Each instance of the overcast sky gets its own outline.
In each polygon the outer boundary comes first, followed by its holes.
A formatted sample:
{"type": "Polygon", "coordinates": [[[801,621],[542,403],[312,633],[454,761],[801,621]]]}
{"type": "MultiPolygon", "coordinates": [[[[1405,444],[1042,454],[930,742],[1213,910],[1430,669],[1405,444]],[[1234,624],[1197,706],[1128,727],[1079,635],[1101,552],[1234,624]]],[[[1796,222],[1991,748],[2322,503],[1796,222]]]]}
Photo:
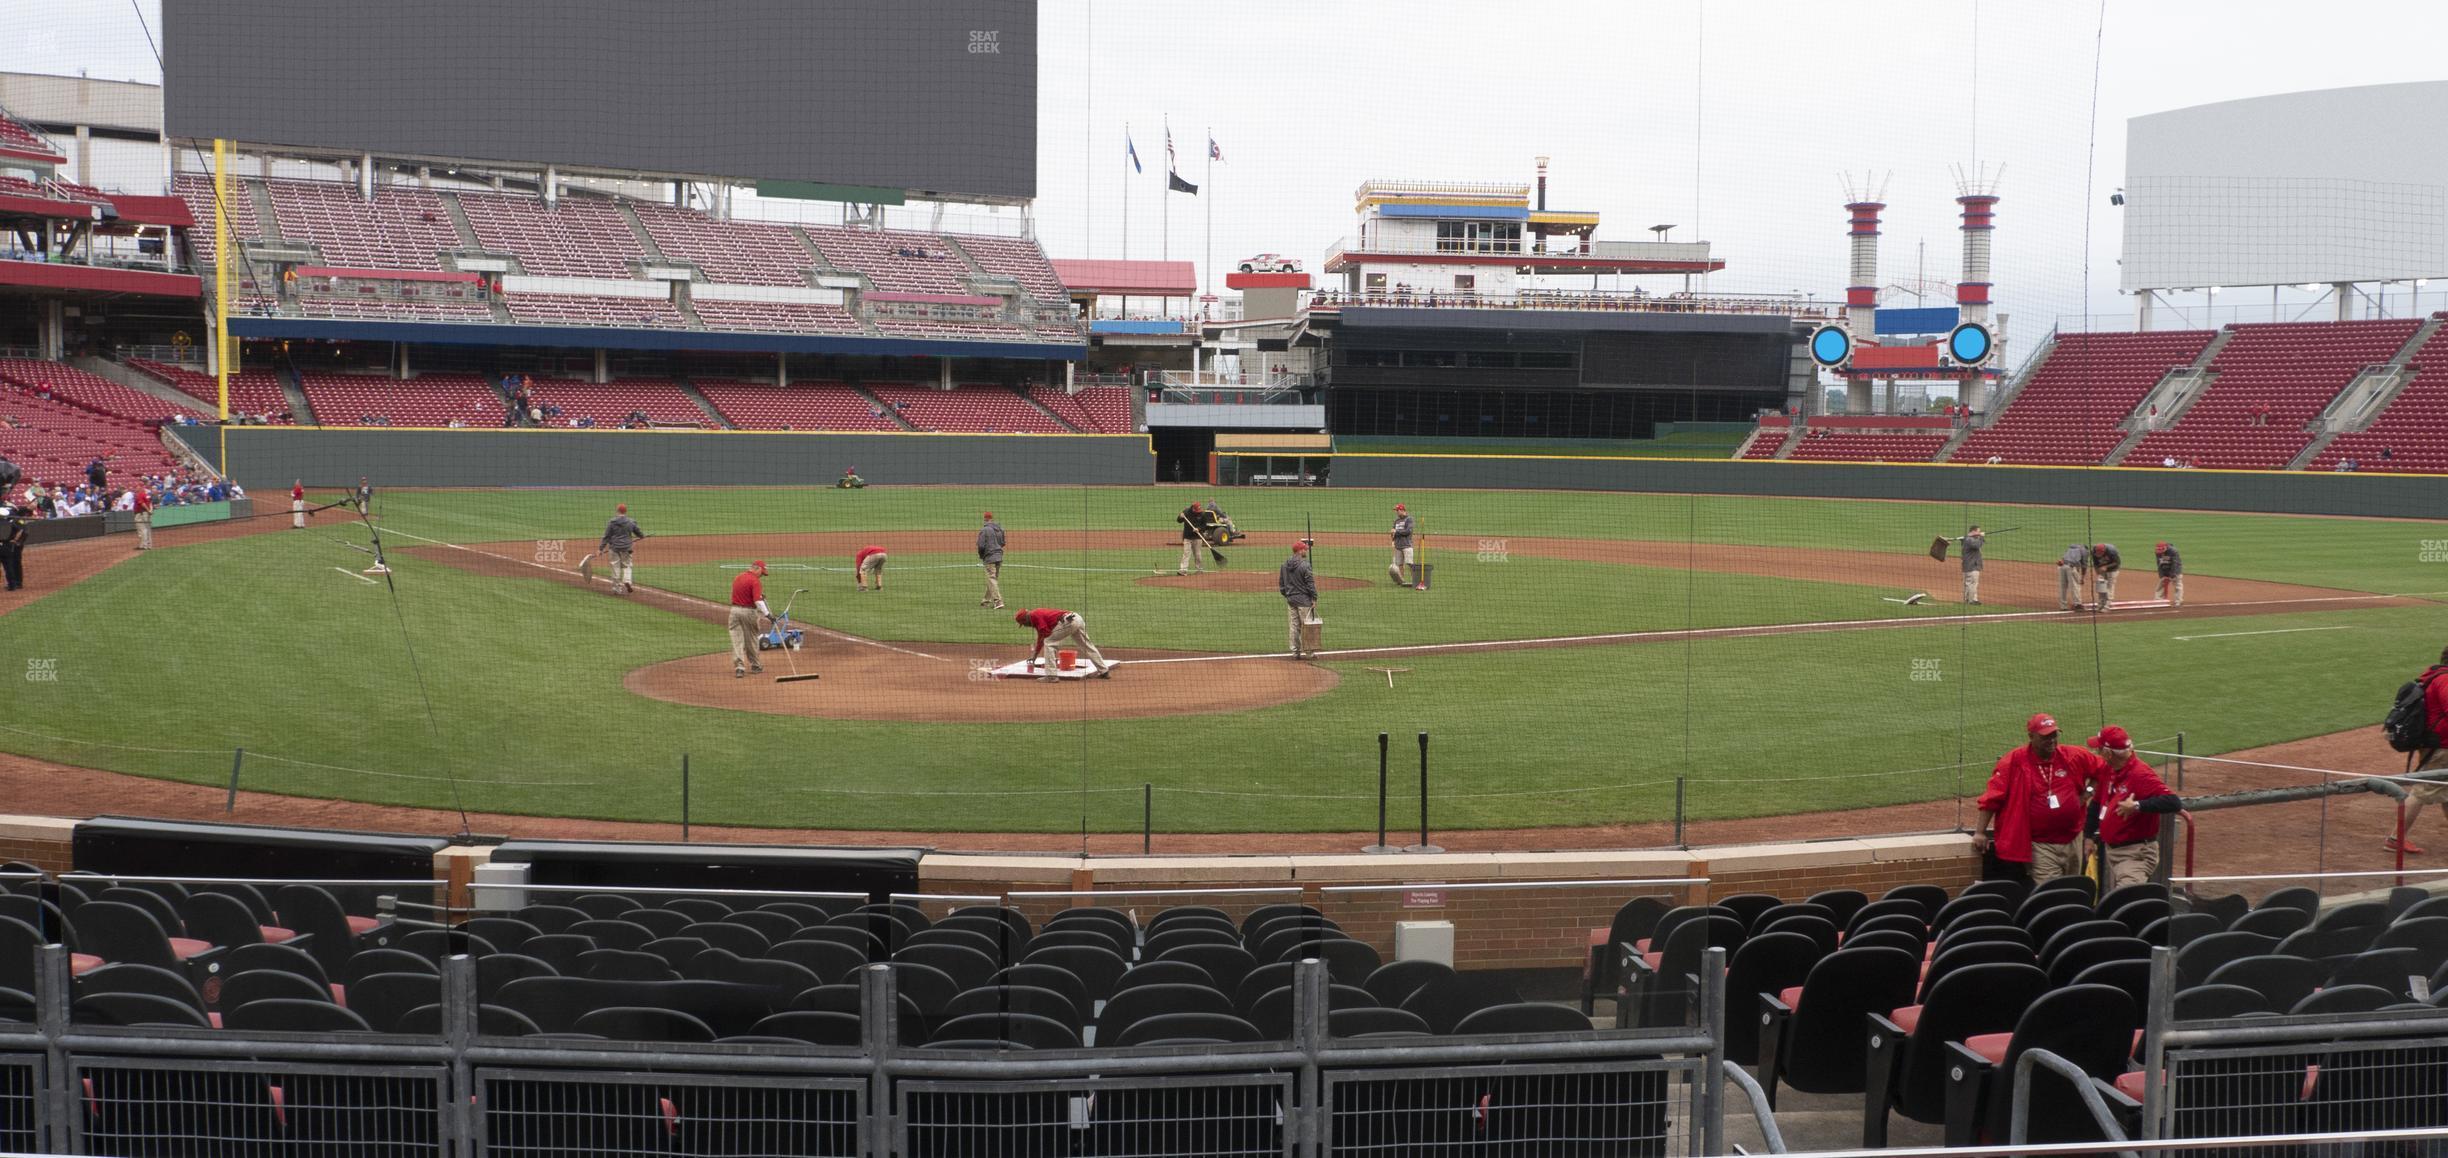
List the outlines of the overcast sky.
{"type": "MultiPolygon", "coordinates": [[[[1675,240],[1708,239],[1728,266],[1711,289],[1839,295],[1846,281],[1842,172],[1886,187],[1885,283],[1912,280],[1923,244],[1929,277],[1952,279],[1960,260],[1951,165],[2002,167],[1994,281],[2024,351],[2064,315],[2131,313],[2115,289],[2118,219],[2105,199],[2121,182],[2125,118],[2199,103],[2305,89],[2444,78],[2448,6],[2432,0],[2107,0],[2010,0],[1559,0],[1532,8],[1497,3],[1259,0],[1211,6],[1132,0],[1044,0],[1040,8],[1039,237],[1054,257],[1121,257],[1125,123],[1147,168],[1130,184],[1129,256],[1204,260],[1209,209],[1219,267],[1255,251],[1283,252],[1315,269],[1327,245],[1352,230],[1351,191],[1367,178],[1529,182],[1536,154],[1552,156],[1550,206],[1602,212],[1601,238],[1643,239],[1650,224],[1676,223],[1675,240]],[[1200,197],[1172,194],[1170,239],[1160,230],[1165,122],[1169,116],[1185,177],[1207,187],[1200,197]],[[1204,151],[1210,128],[1226,159],[1207,181],[1204,151]]],[[[136,13],[124,0],[0,0],[0,69],[158,81],[136,13]]],[[[158,0],[137,0],[158,31],[158,0]]],[[[2436,132],[2409,138],[2436,149],[2436,132]]]]}

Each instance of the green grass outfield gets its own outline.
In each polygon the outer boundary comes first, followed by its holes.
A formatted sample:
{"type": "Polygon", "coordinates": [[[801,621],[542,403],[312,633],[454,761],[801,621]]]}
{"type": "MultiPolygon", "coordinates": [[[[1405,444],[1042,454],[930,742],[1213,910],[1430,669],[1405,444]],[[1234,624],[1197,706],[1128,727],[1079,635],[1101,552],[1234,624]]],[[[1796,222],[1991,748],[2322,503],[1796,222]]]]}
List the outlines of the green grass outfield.
{"type": "MultiPolygon", "coordinates": [[[[2186,732],[2191,751],[2232,750],[2374,723],[2395,687],[2448,643],[2448,562],[2424,561],[2438,523],[1911,503],[1562,493],[1234,490],[1218,496],[1258,543],[1234,552],[1233,568],[1271,570],[1290,531],[1382,533],[1391,502],[1406,498],[1428,532],[1439,588],[1426,596],[1381,584],[1326,595],[1333,647],[1895,617],[1952,610],[1899,607],[1844,573],[1735,575],[1530,558],[1499,541],[1532,536],[1913,552],[1968,521],[2026,529],[1991,540],[1992,559],[2048,560],[2071,541],[2118,541],[2134,564],[2124,595],[2143,595],[2152,541],[2178,541],[2193,573],[2432,597],[2402,609],[2082,623],[2009,617],[1964,625],[1404,657],[1392,692],[1367,659],[1335,663],[1341,686],[1300,703],[1223,716],[984,725],[811,720],[687,707],[630,695],[620,679],[636,666],[717,651],[720,633],[702,622],[546,581],[490,578],[395,552],[397,594],[344,574],[364,566],[363,530],[342,524],[156,550],[0,619],[0,664],[57,658],[57,680],[0,683],[0,749],[83,765],[210,784],[227,783],[233,747],[248,749],[243,784],[260,790],[443,807],[512,812],[626,819],[677,819],[680,753],[691,758],[691,819],[706,824],[1045,831],[1136,829],[1142,783],[1155,786],[1155,825],[1165,831],[1346,830],[1374,823],[1375,733],[1396,735],[1398,771],[1409,770],[1414,732],[1431,731],[1439,828],[1645,821],[1669,815],[1678,776],[1695,819],[1824,810],[1945,797],[1972,783],[2041,708],[2085,733],[2107,715],[2143,737],[2186,732]]],[[[1194,492],[1170,488],[877,488],[859,492],[769,489],[390,493],[378,504],[392,541],[510,542],[583,553],[618,500],[658,536],[832,531],[967,530],[989,506],[1012,531],[1007,600],[1081,609],[1104,645],[1252,653],[1281,647],[1281,602],[1271,594],[1172,590],[1133,583],[1161,561],[1172,513],[1194,492]],[[1146,549],[1030,551],[1032,530],[1147,528],[1146,549]]],[[[977,578],[961,556],[896,552],[888,596],[852,598],[845,571],[777,570],[773,590],[805,585],[802,618],[876,639],[1026,645],[1029,636],[976,604],[977,578]]],[[[649,540],[642,582],[713,597],[729,580],[719,564],[657,565],[649,540]]],[[[1324,574],[1382,579],[1382,551],[1327,547],[1324,574]]],[[[1928,590],[1951,597],[1954,568],[1932,562],[1928,590]]],[[[847,567],[774,551],[774,563],[847,567]]]]}

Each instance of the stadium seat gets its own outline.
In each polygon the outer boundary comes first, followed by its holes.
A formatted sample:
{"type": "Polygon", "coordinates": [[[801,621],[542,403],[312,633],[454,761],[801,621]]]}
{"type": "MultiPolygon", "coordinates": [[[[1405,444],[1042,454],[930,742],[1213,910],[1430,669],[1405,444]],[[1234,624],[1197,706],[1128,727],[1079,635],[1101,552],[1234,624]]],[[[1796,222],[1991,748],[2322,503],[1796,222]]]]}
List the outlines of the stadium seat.
{"type": "MultiPolygon", "coordinates": [[[[2082,1069],[2092,1080],[2105,1081],[2124,1071],[2141,1014],[2122,990],[2107,986],[2067,986],[2043,994],[2022,1011],[2012,1033],[1979,1034],[1949,1044],[1945,1094],[1947,1141],[1953,1146],[2006,1137],[2013,1098],[2012,1076],[2017,1059],[2028,1050],[2044,1049],[2082,1069]]],[[[2076,1142],[2100,1140],[2090,1115],[2064,1077],[2052,1072],[2036,1072],[2031,1080],[2029,1125],[2034,1142],[2076,1142]]]]}
{"type": "Polygon", "coordinates": [[[1948,1047],[1974,1035],[2012,1030],[2027,1008],[2051,988],[2048,977],[2030,963],[2006,962],[1966,962],[1949,969],[1919,1003],[1871,1013],[1865,1079],[1863,1147],[1875,1148],[1887,1145],[1887,1116],[1891,1111],[1917,1123],[1940,1124],[1946,1121],[1945,1081],[1949,1064],[1948,1047]]]}
{"type": "Polygon", "coordinates": [[[2087,465],[2101,463],[2127,435],[2120,426],[2167,372],[2190,364],[2216,335],[2212,331],[2154,331],[2130,333],[2060,333],[2035,368],[2027,369],[2025,385],[1986,426],[1971,433],[1947,461],[1979,465],[1994,457],[2009,465],[2087,465]]]}
{"type": "Polygon", "coordinates": [[[1760,998],[1764,1019],[1760,1045],[1759,1080],[1773,1107],[1780,1083],[1810,1093],[1857,1093],[1863,1091],[1867,1015],[1889,1011],[1909,1004],[1916,988],[1921,962],[1916,954],[1882,947],[1851,947],[1817,962],[1802,986],[1760,998]]]}

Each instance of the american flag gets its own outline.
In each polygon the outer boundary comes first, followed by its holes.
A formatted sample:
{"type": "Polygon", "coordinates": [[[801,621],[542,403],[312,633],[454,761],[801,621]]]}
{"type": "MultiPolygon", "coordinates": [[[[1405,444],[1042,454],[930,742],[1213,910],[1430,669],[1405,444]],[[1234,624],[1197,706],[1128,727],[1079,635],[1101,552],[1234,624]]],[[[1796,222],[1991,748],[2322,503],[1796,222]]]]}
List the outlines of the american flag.
{"type": "Polygon", "coordinates": [[[1209,143],[1208,155],[1210,159],[1219,161],[1223,160],[1220,148],[1214,140],[1210,136],[1209,143]]]}

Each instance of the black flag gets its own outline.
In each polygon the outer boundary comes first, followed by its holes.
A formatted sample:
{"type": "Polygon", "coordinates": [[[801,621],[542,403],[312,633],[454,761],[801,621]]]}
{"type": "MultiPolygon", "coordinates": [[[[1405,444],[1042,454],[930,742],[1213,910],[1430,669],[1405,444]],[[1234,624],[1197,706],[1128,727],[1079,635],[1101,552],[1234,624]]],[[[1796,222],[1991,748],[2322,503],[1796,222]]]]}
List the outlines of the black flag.
{"type": "Polygon", "coordinates": [[[1185,180],[1178,173],[1168,172],[1168,191],[1176,191],[1195,195],[1200,191],[1198,186],[1185,180]]]}

